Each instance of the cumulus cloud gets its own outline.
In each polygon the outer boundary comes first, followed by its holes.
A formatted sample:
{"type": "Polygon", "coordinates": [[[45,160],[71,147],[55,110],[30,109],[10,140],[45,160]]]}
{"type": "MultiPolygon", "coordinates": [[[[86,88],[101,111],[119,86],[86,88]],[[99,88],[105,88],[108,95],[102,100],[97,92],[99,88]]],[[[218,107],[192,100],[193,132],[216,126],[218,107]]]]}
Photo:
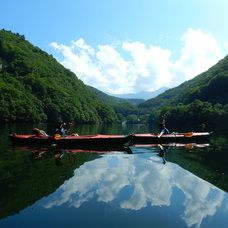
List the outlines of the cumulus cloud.
{"type": "Polygon", "coordinates": [[[203,33],[201,29],[196,30],[196,31],[192,29],[188,29],[187,33],[183,35],[181,39],[184,43],[184,46],[181,51],[181,56],[179,60],[174,63],[174,71],[176,74],[177,81],[181,82],[192,78],[198,74],[205,71],[212,66],[218,62],[222,57],[221,51],[219,46],[215,38],[211,34],[207,34],[203,33]],[[184,80],[181,80],[182,76],[184,80]]]}
{"type": "Polygon", "coordinates": [[[82,38],[76,41],[72,41],[70,46],[54,43],[50,43],[53,49],[60,52],[62,59],[61,64],[75,73],[85,84],[90,85],[103,91],[116,94],[121,93],[134,93],[142,91],[153,91],[163,87],[173,87],[205,71],[220,60],[222,56],[220,48],[216,40],[211,33],[205,33],[200,29],[194,30],[189,28],[185,34],[180,39],[183,43],[183,47],[180,51],[180,58],[174,61],[172,59],[172,51],[163,48],[159,46],[149,45],[147,46],[140,42],[124,42],[120,43],[116,46],[108,45],[98,45],[95,49],[86,43],[82,38]]]}

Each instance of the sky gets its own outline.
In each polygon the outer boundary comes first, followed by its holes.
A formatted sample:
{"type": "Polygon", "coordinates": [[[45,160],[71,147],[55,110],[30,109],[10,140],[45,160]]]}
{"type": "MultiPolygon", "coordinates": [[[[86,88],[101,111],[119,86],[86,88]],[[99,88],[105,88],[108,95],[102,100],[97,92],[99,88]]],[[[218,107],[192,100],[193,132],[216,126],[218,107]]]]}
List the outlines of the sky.
{"type": "Polygon", "coordinates": [[[228,54],[228,29],[227,25],[228,17],[227,11],[228,7],[228,0],[114,0],[11,0],[0,0],[0,28],[24,35],[29,42],[50,54],[65,67],[72,71],[86,84],[94,87],[104,92],[113,94],[136,93],[143,91],[154,91],[162,87],[173,88],[207,70],[228,54]]]}

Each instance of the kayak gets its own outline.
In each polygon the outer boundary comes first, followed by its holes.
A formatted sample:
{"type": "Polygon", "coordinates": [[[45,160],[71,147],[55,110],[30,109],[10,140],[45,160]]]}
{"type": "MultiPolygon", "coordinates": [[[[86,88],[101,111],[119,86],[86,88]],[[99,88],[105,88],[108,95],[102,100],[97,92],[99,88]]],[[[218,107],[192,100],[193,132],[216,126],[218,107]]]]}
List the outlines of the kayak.
{"type": "Polygon", "coordinates": [[[41,137],[33,135],[22,135],[10,134],[9,137],[12,142],[15,143],[41,144],[46,145],[56,144],[59,145],[105,145],[129,145],[132,139],[132,135],[100,135],[102,134],[90,135],[76,136],[72,135],[64,136],[57,135],[53,136],[41,136],[41,137]]]}
{"type": "Polygon", "coordinates": [[[212,132],[189,132],[187,133],[177,133],[165,134],[160,137],[158,137],[158,134],[149,133],[145,134],[132,134],[133,137],[132,142],[133,144],[144,143],[155,143],[174,142],[191,142],[203,140],[206,140],[210,138],[212,134],[212,132]]]}

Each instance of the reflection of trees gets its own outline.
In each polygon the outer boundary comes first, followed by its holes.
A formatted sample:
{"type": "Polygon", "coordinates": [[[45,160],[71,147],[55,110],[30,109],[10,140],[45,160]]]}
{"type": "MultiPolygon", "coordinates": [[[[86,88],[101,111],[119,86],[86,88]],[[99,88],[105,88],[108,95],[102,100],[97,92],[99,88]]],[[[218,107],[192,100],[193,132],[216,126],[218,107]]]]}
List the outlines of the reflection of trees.
{"type": "Polygon", "coordinates": [[[85,164],[75,171],[74,177],[64,183],[59,190],[61,196],[56,200],[52,200],[44,207],[49,208],[55,206],[59,206],[66,203],[70,206],[79,207],[85,202],[97,196],[97,201],[106,203],[114,201],[118,201],[119,207],[124,209],[135,210],[139,210],[149,205],[154,206],[170,206],[171,198],[174,186],[181,190],[185,196],[184,204],[185,208],[182,217],[188,226],[195,225],[199,227],[203,219],[209,215],[214,215],[224,198],[224,192],[220,190],[187,171],[174,164],[169,163],[164,166],[160,162],[159,158],[154,155],[150,160],[141,159],[139,158],[135,159],[133,156],[121,157],[111,156],[89,162],[85,164]],[[121,194],[121,201],[117,200],[121,194]]]}
{"type": "Polygon", "coordinates": [[[17,149],[13,149],[13,153],[10,153],[10,160],[9,155],[1,157],[0,170],[2,170],[1,174],[0,203],[0,207],[5,209],[0,211],[0,219],[17,213],[30,205],[34,204],[38,200],[56,191],[56,189],[64,183],[64,181],[70,179],[73,175],[74,170],[86,162],[92,159],[96,159],[99,155],[88,153],[78,153],[73,155],[73,164],[69,164],[69,157],[65,156],[61,159],[64,164],[61,168],[54,165],[53,151],[46,152],[46,148],[41,148],[37,151],[21,147],[17,149]],[[39,156],[36,160],[34,156],[39,156]],[[34,154],[31,154],[32,150],[34,154]]]}
{"type": "Polygon", "coordinates": [[[198,147],[194,147],[194,153],[183,153],[182,149],[177,147],[175,148],[175,152],[168,160],[174,163],[179,164],[183,168],[188,170],[192,173],[201,178],[209,182],[226,192],[228,192],[228,180],[227,175],[221,175],[221,173],[227,174],[228,172],[227,159],[228,141],[226,138],[222,138],[214,137],[211,141],[211,145],[204,148],[202,153],[202,148],[198,147]]]}

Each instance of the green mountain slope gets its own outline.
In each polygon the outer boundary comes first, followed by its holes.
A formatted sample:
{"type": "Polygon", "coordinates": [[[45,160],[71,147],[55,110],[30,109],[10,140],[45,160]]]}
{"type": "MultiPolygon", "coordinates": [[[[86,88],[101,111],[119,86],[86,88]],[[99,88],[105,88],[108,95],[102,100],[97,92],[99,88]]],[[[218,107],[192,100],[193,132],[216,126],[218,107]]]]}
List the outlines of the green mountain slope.
{"type": "Polygon", "coordinates": [[[207,71],[197,76],[193,79],[185,82],[177,87],[166,91],[155,98],[151,99],[139,104],[139,107],[150,112],[149,123],[151,123],[159,120],[164,113],[168,118],[168,123],[176,124],[189,124],[212,125],[219,127],[226,127],[228,122],[228,56],[227,56],[207,71]]]}
{"type": "Polygon", "coordinates": [[[177,105],[180,103],[185,104],[185,105],[190,103],[197,99],[201,101],[207,101],[213,104],[219,103],[224,105],[228,103],[228,56],[227,56],[207,71],[197,76],[193,79],[185,82],[177,87],[170,89],[154,98],[146,101],[140,104],[139,107],[147,108],[168,106],[177,105]]]}
{"type": "Polygon", "coordinates": [[[136,105],[141,103],[146,100],[140,99],[135,98],[137,99],[130,98],[128,99],[123,98],[119,98],[114,96],[109,95],[93,87],[89,86],[88,87],[93,94],[101,101],[112,105],[116,105],[124,103],[129,103],[134,104],[136,105]]]}
{"type": "Polygon", "coordinates": [[[89,86],[88,87],[89,89],[99,100],[109,104],[113,105],[121,103],[125,103],[128,101],[125,99],[119,98],[112,96],[110,96],[103,92],[93,87],[89,86]]]}
{"type": "Polygon", "coordinates": [[[97,123],[101,122],[112,123],[117,121],[117,117],[112,107],[100,101],[96,98],[82,81],[77,78],[75,74],[65,68],[52,57],[37,47],[34,46],[25,40],[24,36],[10,32],[11,31],[0,30],[0,100],[1,104],[0,109],[0,122],[25,121],[25,122],[54,121],[58,119],[62,119],[66,121],[74,121],[78,123],[97,123]]]}

